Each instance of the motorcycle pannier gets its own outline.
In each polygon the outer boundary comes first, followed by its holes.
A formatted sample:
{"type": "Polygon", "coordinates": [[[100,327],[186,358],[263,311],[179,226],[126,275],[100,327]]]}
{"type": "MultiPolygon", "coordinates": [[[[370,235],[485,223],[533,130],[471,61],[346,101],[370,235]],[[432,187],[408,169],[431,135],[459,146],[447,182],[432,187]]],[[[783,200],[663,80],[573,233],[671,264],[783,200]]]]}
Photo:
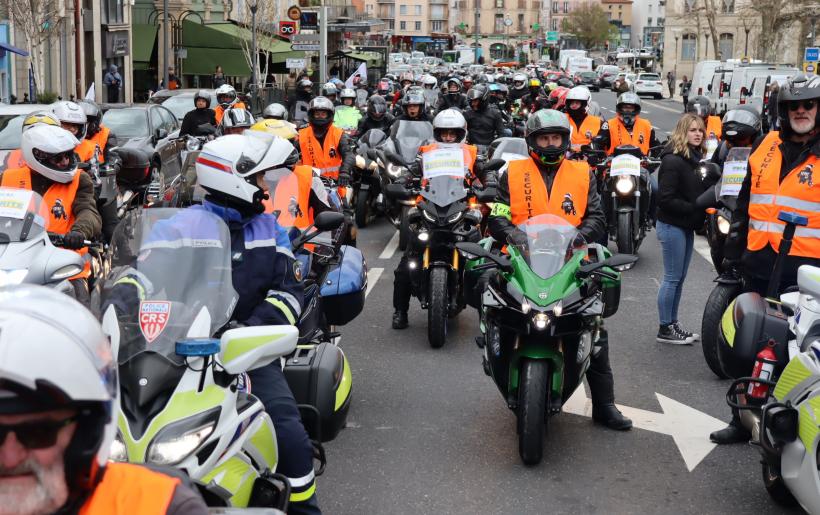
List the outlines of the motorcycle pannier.
{"type": "Polygon", "coordinates": [[[776,342],[775,353],[781,366],[787,362],[788,316],[782,309],[780,304],[766,299],[753,292],[740,294],[727,308],[721,319],[718,346],[719,359],[726,373],[735,378],[751,376],[757,354],[772,339],[776,342]]]}
{"type": "Polygon", "coordinates": [[[322,307],[327,323],[331,325],[343,325],[351,321],[360,314],[364,306],[366,283],[366,265],[360,250],[354,247],[346,246],[340,246],[340,261],[327,275],[321,289],[322,307]]]}
{"type": "Polygon", "coordinates": [[[333,440],[344,426],[351,401],[351,372],[345,356],[341,349],[332,343],[325,342],[320,344],[299,345],[293,355],[286,361],[284,373],[296,401],[300,408],[303,423],[311,438],[323,441],[333,440]]]}

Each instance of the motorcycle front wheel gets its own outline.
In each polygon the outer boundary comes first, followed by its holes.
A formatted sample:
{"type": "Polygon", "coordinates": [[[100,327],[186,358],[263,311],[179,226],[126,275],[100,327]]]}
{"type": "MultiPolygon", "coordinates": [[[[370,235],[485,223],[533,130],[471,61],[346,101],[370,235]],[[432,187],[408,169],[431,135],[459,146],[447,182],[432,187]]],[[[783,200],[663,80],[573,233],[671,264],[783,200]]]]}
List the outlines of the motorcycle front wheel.
{"type": "Polygon", "coordinates": [[[358,190],[356,199],[355,216],[356,225],[360,228],[366,227],[368,223],[370,203],[369,205],[369,190],[362,190],[358,190]]]}
{"type": "Polygon", "coordinates": [[[741,285],[718,283],[711,293],[706,302],[702,319],[701,335],[704,358],[711,371],[721,379],[730,378],[724,370],[720,360],[718,352],[720,325],[723,314],[729,305],[741,292],[741,285]]]}
{"type": "Polygon", "coordinates": [[[448,309],[449,302],[448,297],[448,269],[441,267],[435,267],[430,272],[428,281],[428,340],[431,347],[436,348],[442,347],[446,341],[447,331],[448,309]]]}
{"type": "Polygon", "coordinates": [[[407,206],[402,206],[400,215],[399,226],[399,250],[403,251],[406,250],[409,241],[411,236],[411,232],[409,227],[409,223],[408,214],[410,208],[407,206]]]}
{"type": "Polygon", "coordinates": [[[762,474],[764,485],[771,498],[777,503],[782,506],[789,507],[797,506],[798,502],[785,484],[780,473],[764,461],[762,465],[762,474]]]}
{"type": "Polygon", "coordinates": [[[548,428],[547,408],[550,402],[549,375],[549,362],[541,360],[524,360],[522,364],[518,390],[518,410],[517,414],[519,431],[519,453],[523,462],[527,465],[537,465],[543,458],[543,441],[548,428]]]}
{"type": "Polygon", "coordinates": [[[635,254],[635,240],[633,232],[632,212],[618,212],[616,242],[619,254],[635,254]]]}

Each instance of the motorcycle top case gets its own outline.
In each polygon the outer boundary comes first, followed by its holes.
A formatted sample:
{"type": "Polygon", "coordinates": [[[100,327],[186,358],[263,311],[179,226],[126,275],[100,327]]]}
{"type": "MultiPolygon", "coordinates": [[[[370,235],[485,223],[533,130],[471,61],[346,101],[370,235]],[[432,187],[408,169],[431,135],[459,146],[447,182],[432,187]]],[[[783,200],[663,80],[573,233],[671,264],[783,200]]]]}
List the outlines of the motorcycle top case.
{"type": "Polygon", "coordinates": [[[788,314],[784,312],[780,303],[771,301],[754,292],[748,292],[740,295],[729,305],[721,318],[718,347],[718,356],[725,371],[732,377],[737,378],[751,376],[757,353],[765,347],[771,338],[777,343],[774,350],[778,363],[776,373],[777,375],[788,360],[788,350],[787,346],[789,330],[788,321],[788,314]]]}
{"type": "Polygon", "coordinates": [[[367,273],[365,260],[360,250],[354,247],[342,245],[339,252],[340,256],[339,263],[329,271],[321,287],[322,307],[327,323],[333,325],[343,325],[351,321],[360,314],[364,307],[367,273]]]}
{"type": "Polygon", "coordinates": [[[328,342],[318,344],[298,345],[294,354],[285,361],[284,373],[296,401],[300,406],[303,423],[311,438],[323,441],[333,440],[344,426],[351,401],[351,389],[352,381],[350,368],[345,355],[339,347],[328,342]],[[304,409],[303,405],[312,406],[316,411],[311,408],[304,409]]]}

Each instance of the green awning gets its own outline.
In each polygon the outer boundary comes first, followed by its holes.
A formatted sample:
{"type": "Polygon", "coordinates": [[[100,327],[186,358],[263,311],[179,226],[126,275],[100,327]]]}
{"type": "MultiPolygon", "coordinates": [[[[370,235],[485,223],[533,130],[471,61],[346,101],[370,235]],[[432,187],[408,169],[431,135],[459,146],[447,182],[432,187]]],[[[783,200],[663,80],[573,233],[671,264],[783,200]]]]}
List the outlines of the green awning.
{"type": "Polygon", "coordinates": [[[382,64],[383,58],[379,53],[373,52],[347,52],[345,56],[357,61],[362,61],[366,62],[368,66],[374,67],[378,66],[382,64]]]}
{"type": "MultiPolygon", "coordinates": [[[[134,62],[149,63],[151,59],[156,43],[158,27],[156,25],[138,24],[132,24],[132,58],[134,62]]],[[[147,70],[147,63],[145,67],[147,70]]]]}
{"type": "MultiPolygon", "coordinates": [[[[217,23],[202,25],[193,21],[187,20],[183,23],[183,46],[189,50],[189,59],[191,59],[191,49],[217,49],[238,51],[241,58],[241,67],[246,70],[245,75],[250,73],[246,63],[242,41],[251,41],[252,33],[249,29],[230,23],[217,23]]],[[[284,63],[287,58],[304,58],[304,52],[291,50],[290,43],[275,38],[263,37],[257,39],[260,50],[270,52],[271,63],[284,63]]],[[[230,76],[241,75],[243,73],[230,73],[226,66],[227,60],[216,64],[222,65],[224,73],[230,76]]],[[[189,67],[185,65],[185,73],[195,74],[189,67]]],[[[194,51],[198,59],[203,52],[194,51]]],[[[231,63],[227,66],[234,66],[238,63],[231,63]]],[[[237,58],[225,55],[233,60],[237,58]]],[[[212,67],[207,73],[213,73],[212,67]]]]}
{"type": "Polygon", "coordinates": [[[214,73],[217,65],[221,65],[226,76],[250,76],[250,68],[247,63],[245,55],[242,50],[236,49],[191,47],[187,47],[187,58],[183,60],[182,71],[183,75],[209,75],[214,73]]]}

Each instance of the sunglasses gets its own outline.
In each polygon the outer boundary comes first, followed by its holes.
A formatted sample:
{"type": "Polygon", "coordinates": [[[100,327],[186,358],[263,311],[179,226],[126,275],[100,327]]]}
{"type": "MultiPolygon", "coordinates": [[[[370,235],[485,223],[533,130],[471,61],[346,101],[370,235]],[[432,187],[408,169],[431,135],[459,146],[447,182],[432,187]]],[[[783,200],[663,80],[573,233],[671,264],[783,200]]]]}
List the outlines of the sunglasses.
{"type": "Polygon", "coordinates": [[[58,421],[48,420],[44,420],[11,425],[0,425],[0,445],[5,441],[7,436],[10,432],[14,433],[17,440],[28,450],[44,449],[55,445],[60,430],[65,427],[76,421],[77,417],[73,416],[66,419],[58,421]]]}
{"type": "Polygon", "coordinates": [[[793,101],[788,102],[788,107],[789,111],[796,111],[802,106],[804,110],[808,111],[813,109],[817,105],[817,101],[813,99],[809,100],[793,101]]]}

